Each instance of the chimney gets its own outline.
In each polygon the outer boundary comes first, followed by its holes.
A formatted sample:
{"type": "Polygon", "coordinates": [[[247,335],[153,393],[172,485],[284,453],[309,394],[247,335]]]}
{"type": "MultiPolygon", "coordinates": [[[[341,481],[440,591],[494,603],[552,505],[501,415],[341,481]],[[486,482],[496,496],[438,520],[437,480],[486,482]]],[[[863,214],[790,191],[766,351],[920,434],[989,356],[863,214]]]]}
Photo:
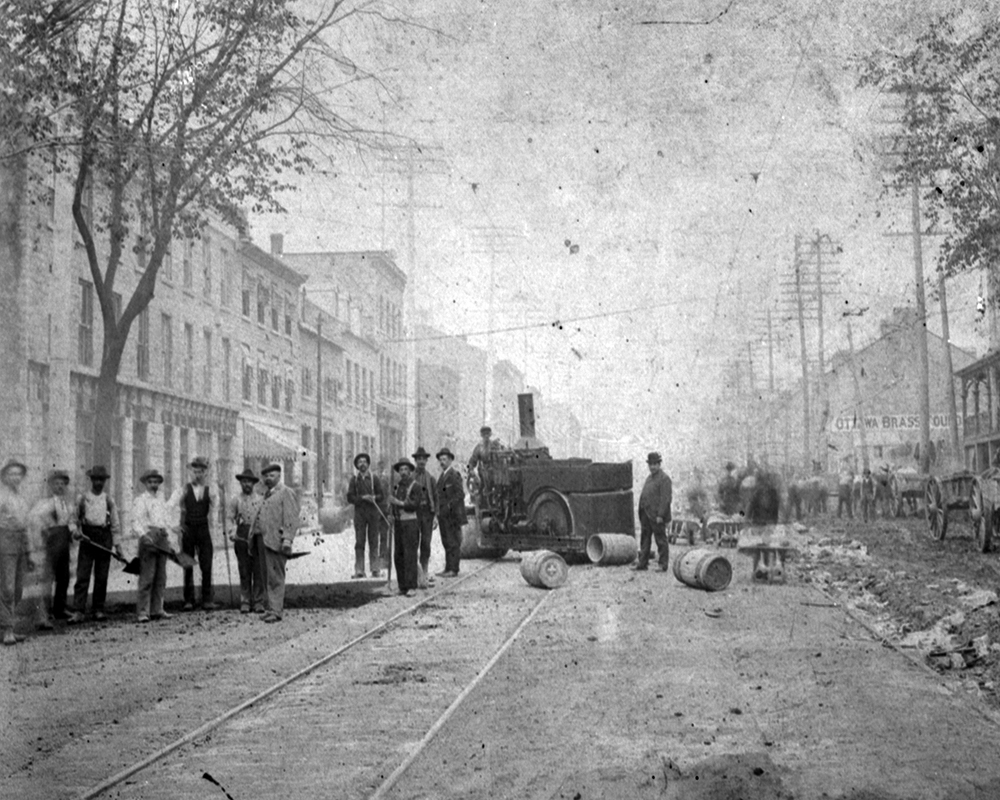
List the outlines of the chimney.
{"type": "Polygon", "coordinates": [[[279,233],[274,233],[270,234],[271,252],[272,256],[279,256],[283,255],[283,234],[279,233]]]}

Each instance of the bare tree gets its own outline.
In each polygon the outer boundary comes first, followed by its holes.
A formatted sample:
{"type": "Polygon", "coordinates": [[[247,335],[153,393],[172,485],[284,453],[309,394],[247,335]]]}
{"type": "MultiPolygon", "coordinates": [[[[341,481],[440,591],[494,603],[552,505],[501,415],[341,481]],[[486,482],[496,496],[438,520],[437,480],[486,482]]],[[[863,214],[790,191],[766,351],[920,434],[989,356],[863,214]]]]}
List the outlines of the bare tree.
{"type": "Polygon", "coordinates": [[[39,5],[33,0],[3,0],[8,39],[0,48],[0,114],[7,130],[0,143],[0,158],[14,159],[30,152],[53,151],[73,182],[72,216],[86,255],[101,310],[103,343],[96,407],[95,455],[99,464],[109,460],[117,404],[119,370],[131,327],[154,296],[159,271],[173,239],[196,237],[210,214],[244,230],[243,210],[282,211],[279,196],[294,176],[312,168],[316,155],[344,145],[366,146],[379,143],[375,132],[356,122],[361,112],[339,113],[338,107],[354,108],[343,96],[374,77],[358,69],[332,42],[350,24],[366,19],[378,24],[390,21],[373,3],[330,0],[309,4],[316,16],[307,20],[292,0],[66,0],[39,5]],[[132,250],[142,255],[145,267],[131,296],[116,309],[115,286],[124,258],[132,250]]]}

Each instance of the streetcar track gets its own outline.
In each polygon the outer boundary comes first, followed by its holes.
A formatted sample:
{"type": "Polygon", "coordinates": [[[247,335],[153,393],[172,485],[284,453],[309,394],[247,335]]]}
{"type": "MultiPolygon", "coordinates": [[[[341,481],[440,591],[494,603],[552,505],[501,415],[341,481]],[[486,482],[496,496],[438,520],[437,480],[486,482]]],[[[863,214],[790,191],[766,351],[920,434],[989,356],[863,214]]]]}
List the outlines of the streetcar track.
{"type": "Polygon", "coordinates": [[[277,682],[245,701],[227,710],[195,729],[169,743],[145,758],[121,770],[77,796],[78,800],[90,800],[99,796],[122,782],[162,760],[179,749],[196,741],[262,701],[273,696],[293,683],[311,674],[362,642],[382,634],[397,621],[433,603],[434,599],[450,593],[457,587],[474,577],[488,571],[500,561],[491,561],[481,568],[453,580],[444,586],[371,628],[289,676],[277,682]]]}

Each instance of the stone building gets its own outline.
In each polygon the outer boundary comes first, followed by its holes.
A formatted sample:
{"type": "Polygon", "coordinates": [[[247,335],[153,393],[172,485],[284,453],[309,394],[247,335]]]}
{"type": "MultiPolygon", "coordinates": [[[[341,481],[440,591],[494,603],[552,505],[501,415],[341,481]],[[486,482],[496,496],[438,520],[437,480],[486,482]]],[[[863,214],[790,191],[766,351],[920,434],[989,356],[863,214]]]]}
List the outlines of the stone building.
{"type": "Polygon", "coordinates": [[[365,451],[371,455],[373,467],[386,469],[406,452],[407,426],[407,356],[405,344],[403,311],[406,275],[396,266],[393,253],[384,251],[283,253],[283,237],[276,233],[272,238],[272,253],[307,277],[305,288],[306,297],[330,316],[336,325],[336,339],[343,348],[341,370],[336,388],[340,402],[335,428],[329,431],[334,452],[339,454],[333,466],[334,478],[342,494],[346,489],[346,481],[352,472],[354,454],[365,451]]]}

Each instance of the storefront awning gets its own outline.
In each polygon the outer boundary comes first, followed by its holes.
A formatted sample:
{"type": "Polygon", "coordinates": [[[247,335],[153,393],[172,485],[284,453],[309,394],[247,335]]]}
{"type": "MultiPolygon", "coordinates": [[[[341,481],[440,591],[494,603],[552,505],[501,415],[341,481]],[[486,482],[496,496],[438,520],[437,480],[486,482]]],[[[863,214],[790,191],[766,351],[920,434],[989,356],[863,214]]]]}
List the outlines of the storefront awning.
{"type": "Polygon", "coordinates": [[[288,459],[296,459],[308,453],[294,439],[292,434],[283,430],[244,420],[244,458],[257,458],[278,461],[288,459]]]}

